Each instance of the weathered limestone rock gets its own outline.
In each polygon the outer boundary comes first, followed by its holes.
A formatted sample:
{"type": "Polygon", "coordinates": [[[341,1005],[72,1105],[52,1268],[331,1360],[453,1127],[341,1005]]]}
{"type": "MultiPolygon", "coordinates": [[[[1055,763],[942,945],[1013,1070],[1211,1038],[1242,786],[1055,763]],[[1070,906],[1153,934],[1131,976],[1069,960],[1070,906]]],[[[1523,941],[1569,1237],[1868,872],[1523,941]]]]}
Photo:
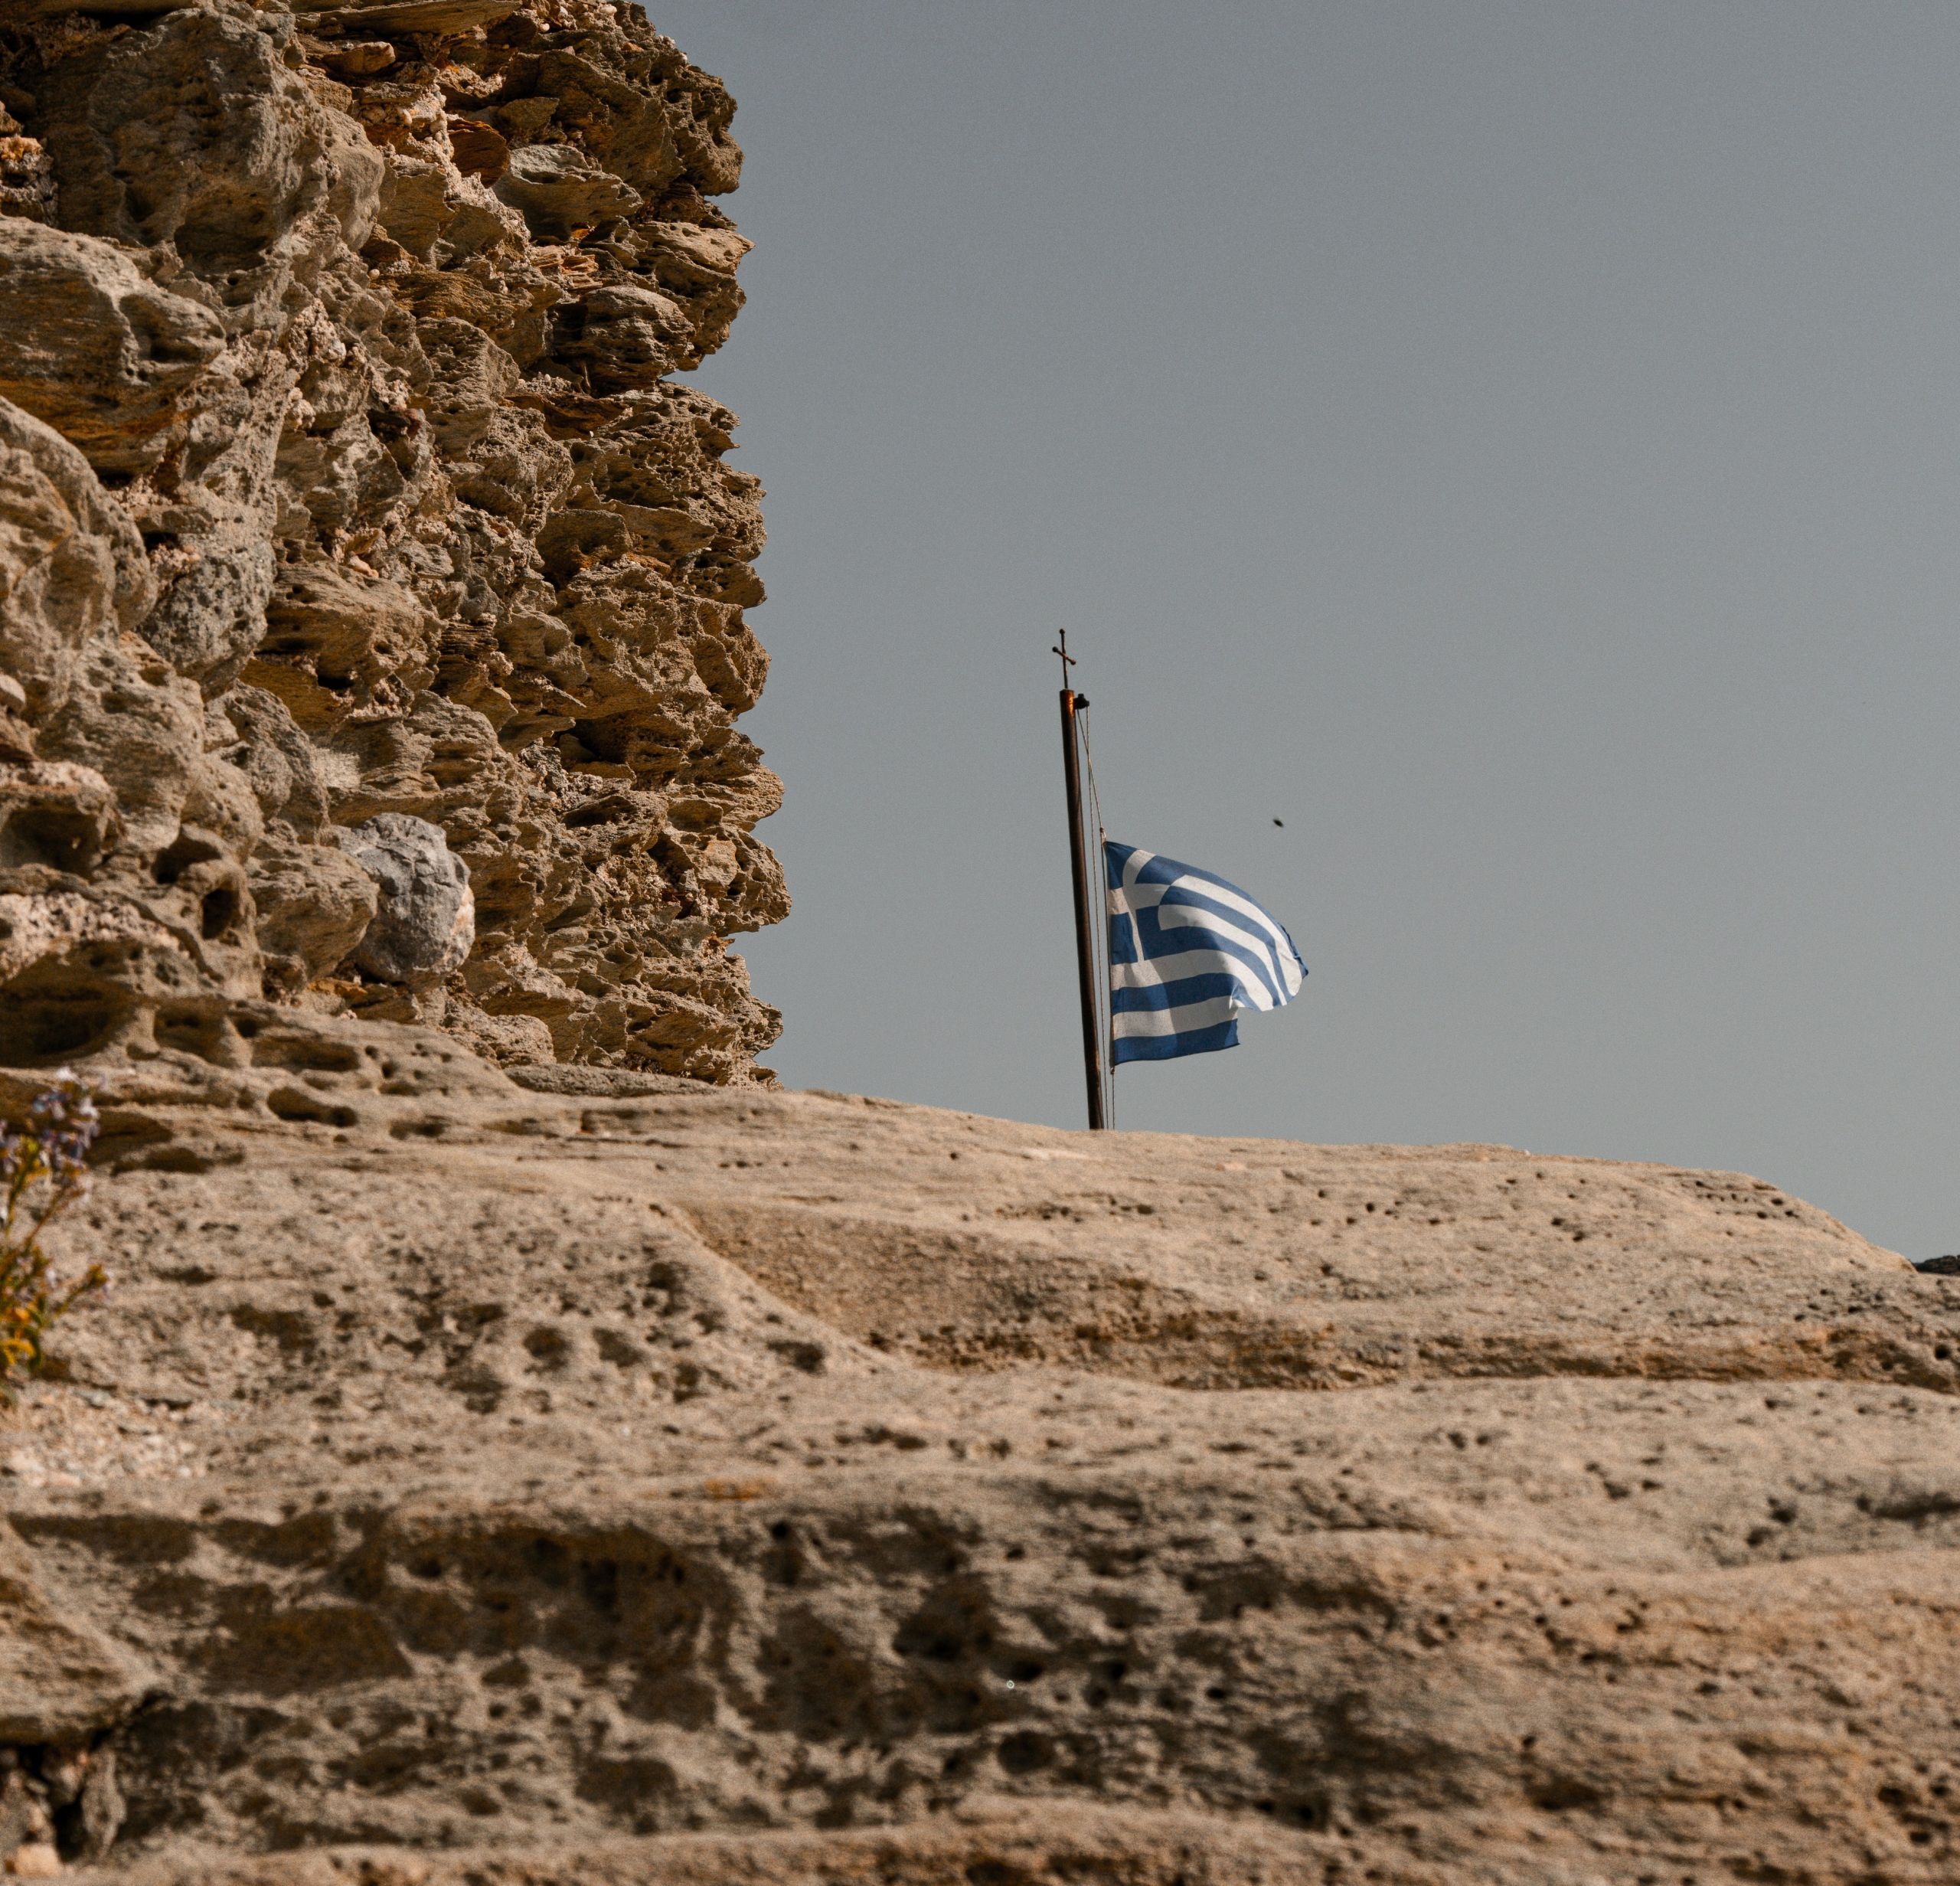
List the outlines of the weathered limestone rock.
{"type": "MultiPolygon", "coordinates": [[[[67,1609],[53,1603],[34,1580],[31,1560],[10,1530],[0,1524],[0,1747],[82,1744],[131,1714],[141,1699],[147,1676],[142,1667],[67,1609]]],[[[9,1842],[0,1831],[0,1857],[20,1843],[24,1828],[9,1842]]]]}
{"type": "Polygon", "coordinates": [[[10,318],[0,328],[0,394],[54,426],[83,449],[98,470],[151,471],[183,440],[204,369],[226,351],[224,324],[210,309],[152,284],[124,250],[12,216],[0,220],[0,295],[10,318]]]}
{"type": "MultiPolygon", "coordinates": [[[[1960,1280],[1923,1274],[1773,1185],[1731,1174],[1529,1155],[1500,1146],[1345,1147],[1069,1133],[842,1097],[712,1089],[654,1074],[555,1065],[507,1080],[435,1030],[328,1018],[309,1034],[270,1008],[245,1015],[234,1079],[265,1084],[265,1110],[106,1100],[113,1173],[60,1236],[115,1271],[115,1297],[60,1326],[61,1366],[0,1428],[0,1492],[39,1605],[77,1634],[64,1713],[34,1731],[112,1756],[121,1811],[96,1875],[152,1886],[1045,1886],[1049,1881],[1224,1886],[1638,1886],[1658,1879],[1946,1886],[1960,1873],[1960,1280]]],[[[41,1786],[72,1781],[71,1744],[30,1752],[41,1786]]],[[[83,1829],[57,1814],[57,1845],[81,1859],[83,1829]]]]}
{"type": "Polygon", "coordinates": [[[404,814],[382,814],[352,829],[343,842],[378,887],[377,913],[365,928],[355,958],[359,966],[381,980],[407,984],[439,980],[461,966],[475,939],[475,915],[467,868],[449,848],[440,828],[404,814]]]}
{"type": "Polygon", "coordinates": [[[38,0],[0,18],[0,899],[38,901],[0,967],[0,1062],[140,1064],[194,1088],[201,1043],[231,1065],[234,1017],[270,1001],[302,1018],[413,1016],[502,1060],[588,1063],[743,1082],[777,1027],[724,940],[785,914],[781,874],[752,833],[780,791],[734,723],[760,691],[767,661],[745,624],[762,540],[755,481],[728,468],[733,416],[667,378],[720,345],[742,300],[734,273],[746,245],[709,200],[739,180],[729,98],[629,5],[609,0],[410,0],[325,8],[307,0],[38,0]],[[413,946],[345,836],[376,821],[423,821],[465,874],[443,943],[413,946]]]}

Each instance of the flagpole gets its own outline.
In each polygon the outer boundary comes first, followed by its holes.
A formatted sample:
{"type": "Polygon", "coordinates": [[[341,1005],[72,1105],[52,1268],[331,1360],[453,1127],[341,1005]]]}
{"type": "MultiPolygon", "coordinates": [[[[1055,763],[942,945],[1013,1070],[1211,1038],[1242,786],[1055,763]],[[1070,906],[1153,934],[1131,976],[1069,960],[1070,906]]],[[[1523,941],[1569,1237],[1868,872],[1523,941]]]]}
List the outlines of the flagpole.
{"type": "Polygon", "coordinates": [[[1090,888],[1084,838],[1076,711],[1089,704],[1069,686],[1069,671],[1075,659],[1067,654],[1065,630],[1054,652],[1061,657],[1063,685],[1060,695],[1066,799],[1068,820],[1089,1126],[1093,1131],[1105,1128],[1095,959],[1091,927],[1090,888]]]}

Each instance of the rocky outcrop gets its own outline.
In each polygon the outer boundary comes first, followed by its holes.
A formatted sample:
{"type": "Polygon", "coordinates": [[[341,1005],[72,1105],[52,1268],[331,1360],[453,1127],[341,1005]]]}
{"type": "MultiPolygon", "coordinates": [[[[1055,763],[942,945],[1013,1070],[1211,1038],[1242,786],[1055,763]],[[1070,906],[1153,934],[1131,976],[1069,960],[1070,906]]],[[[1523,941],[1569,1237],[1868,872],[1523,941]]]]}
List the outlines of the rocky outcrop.
{"type": "Polygon", "coordinates": [[[508,1063],[583,1062],[741,1082],[777,1028],[724,941],[785,914],[780,872],[752,832],[780,791],[735,721],[756,698],[767,662],[745,622],[762,538],[755,481],[728,466],[733,416],[672,378],[720,345],[742,301],[735,270],[746,245],[711,201],[738,181],[729,96],[622,0],[158,0],[100,7],[32,0],[0,18],[0,1064],[143,1063],[191,1084],[247,1061],[240,1016],[351,1015],[446,1028],[508,1063]]]}
{"type": "Polygon", "coordinates": [[[0,1730],[60,1860],[152,1886],[802,1882],[1500,1886],[1728,1879],[1942,1886],[1959,1871],[1960,1282],[1914,1270],[1773,1185],[1733,1175],[1531,1155],[1502,1147],[1344,1148],[1067,1133],[885,1103],[556,1067],[511,1082],[427,1030],[328,1022],[338,1037],[268,1025],[252,1042],[265,1106],[195,1110],[126,1098],[105,1107],[112,1175],[60,1235],[116,1273],[115,1295],[60,1326],[60,1366],[0,1427],[0,1499],[21,1550],[0,1563],[0,1628],[39,1642],[61,1681],[23,1692],[0,1653],[0,1730]]]}

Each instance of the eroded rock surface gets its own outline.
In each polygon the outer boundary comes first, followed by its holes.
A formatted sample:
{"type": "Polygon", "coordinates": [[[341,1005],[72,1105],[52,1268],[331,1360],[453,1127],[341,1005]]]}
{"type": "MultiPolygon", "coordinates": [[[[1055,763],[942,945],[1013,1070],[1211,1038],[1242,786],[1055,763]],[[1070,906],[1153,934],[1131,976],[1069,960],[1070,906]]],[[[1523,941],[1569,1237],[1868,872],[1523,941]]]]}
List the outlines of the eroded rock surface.
{"type": "Polygon", "coordinates": [[[608,0],[156,1],[89,8],[33,0],[0,11],[0,1064],[245,1058],[230,1019],[254,1002],[448,1027],[497,1060],[631,1066],[717,1082],[747,1080],[777,1025],[724,943],[787,910],[779,871],[752,832],[780,793],[735,721],[756,698],[767,661],[745,623],[762,538],[756,481],[730,467],[733,416],[671,377],[720,346],[742,301],[735,269],[747,245],[711,200],[738,181],[730,99],[629,5],[608,0]],[[401,914],[348,829],[423,821],[463,871],[473,917],[439,947],[409,946],[401,914]]]}
{"type": "Polygon", "coordinates": [[[1765,1182],[1474,1146],[1406,1149],[1074,1134],[839,1097],[662,1087],[660,1077],[567,1067],[508,1079],[425,1030],[342,1023],[333,1042],[266,1015],[237,1087],[204,1109],[111,1095],[109,1180],[63,1235],[115,1270],[116,1297],[64,1326],[62,1365],[0,1432],[0,1485],[21,1557],[0,1562],[0,1596],[72,1633],[74,1675],[31,1764],[74,1780],[77,1750],[113,1766],[113,1838],[92,1848],[79,1803],[54,1818],[64,1852],[145,1882],[1302,1882],[1949,1881],[1960,1869],[1960,1280],[1922,1273],[1765,1182]]]}

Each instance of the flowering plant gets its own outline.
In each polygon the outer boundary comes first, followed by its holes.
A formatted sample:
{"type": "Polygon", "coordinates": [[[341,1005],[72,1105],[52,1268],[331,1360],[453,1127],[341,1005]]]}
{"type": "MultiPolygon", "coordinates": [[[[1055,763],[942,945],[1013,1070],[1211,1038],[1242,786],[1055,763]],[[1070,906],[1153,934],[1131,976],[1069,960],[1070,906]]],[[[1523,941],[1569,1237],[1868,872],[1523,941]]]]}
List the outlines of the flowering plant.
{"type": "Polygon", "coordinates": [[[73,1283],[65,1283],[39,1242],[47,1228],[88,1189],[86,1156],[100,1130],[100,1118],[87,1086],[64,1068],[31,1105],[25,1125],[0,1124],[0,1404],[11,1400],[7,1382],[18,1372],[36,1373],[44,1363],[45,1335],[51,1325],[86,1297],[106,1289],[108,1279],[100,1263],[93,1263],[73,1283]]]}

